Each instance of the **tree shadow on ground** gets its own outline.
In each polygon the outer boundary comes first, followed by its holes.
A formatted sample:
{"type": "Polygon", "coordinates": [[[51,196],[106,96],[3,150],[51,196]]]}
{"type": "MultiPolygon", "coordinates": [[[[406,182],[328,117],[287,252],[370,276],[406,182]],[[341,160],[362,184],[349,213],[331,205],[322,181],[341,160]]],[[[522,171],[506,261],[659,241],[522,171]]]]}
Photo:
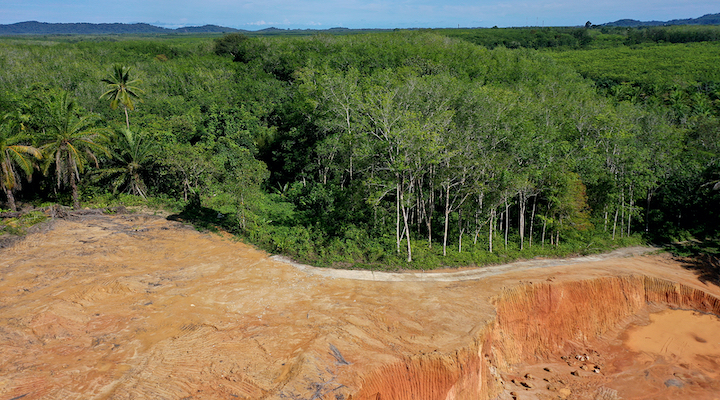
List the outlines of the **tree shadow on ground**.
{"type": "Polygon", "coordinates": [[[209,231],[213,232],[224,231],[232,233],[237,233],[237,223],[236,218],[232,215],[226,215],[221,213],[214,209],[202,206],[199,195],[194,195],[180,213],[170,215],[166,218],[172,221],[176,221],[191,224],[198,230],[203,231],[209,231]]]}
{"type": "Polygon", "coordinates": [[[711,283],[720,286],[720,240],[707,240],[702,242],[696,241],[692,241],[677,243],[667,246],[668,250],[676,256],[681,262],[683,267],[689,270],[695,271],[700,281],[704,283],[711,283]]]}

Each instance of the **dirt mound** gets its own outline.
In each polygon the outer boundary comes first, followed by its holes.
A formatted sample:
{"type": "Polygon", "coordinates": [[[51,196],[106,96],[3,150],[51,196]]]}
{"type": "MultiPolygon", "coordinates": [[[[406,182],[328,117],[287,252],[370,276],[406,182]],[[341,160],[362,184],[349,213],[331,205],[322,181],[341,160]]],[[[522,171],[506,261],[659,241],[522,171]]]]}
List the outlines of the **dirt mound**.
{"type": "MultiPolygon", "coordinates": [[[[511,374],[592,344],[595,335],[609,335],[620,321],[627,323],[648,303],[686,305],[712,307],[719,289],[699,282],[694,274],[664,256],[643,256],[519,270],[512,268],[472,280],[440,281],[422,280],[366,281],[310,274],[241,243],[215,235],[199,233],[176,222],[148,215],[90,215],[57,221],[52,229],[32,234],[0,252],[0,399],[335,399],[458,399],[511,398],[511,391],[517,398],[544,398],[511,374]],[[572,319],[588,312],[596,302],[599,319],[572,319]],[[544,299],[538,312],[533,299],[544,299]]],[[[594,385],[589,377],[574,384],[554,382],[555,395],[579,396],[602,389],[612,396],[612,386],[594,385]]],[[[673,380],[667,390],[678,388],[673,380]]]]}

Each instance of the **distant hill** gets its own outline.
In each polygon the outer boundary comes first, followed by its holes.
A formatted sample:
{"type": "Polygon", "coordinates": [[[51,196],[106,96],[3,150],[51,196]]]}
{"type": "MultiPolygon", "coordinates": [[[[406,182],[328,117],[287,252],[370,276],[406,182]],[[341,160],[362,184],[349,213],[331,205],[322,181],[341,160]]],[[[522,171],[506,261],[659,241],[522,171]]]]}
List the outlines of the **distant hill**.
{"type": "Polygon", "coordinates": [[[105,23],[101,24],[83,23],[46,23],[34,21],[29,21],[11,24],[0,25],[0,36],[23,35],[89,35],[148,34],[191,34],[214,33],[240,33],[253,36],[291,35],[302,36],[313,35],[322,33],[339,34],[349,34],[373,32],[386,32],[392,29],[351,29],[343,27],[335,27],[327,29],[283,29],[271,27],[255,31],[243,30],[215,25],[191,26],[172,29],[160,27],[144,23],[125,24],[119,23],[105,23]]]}
{"type": "MultiPolygon", "coordinates": [[[[144,23],[125,24],[121,23],[103,23],[99,24],[87,23],[47,23],[35,21],[29,21],[10,24],[0,24],[0,36],[19,35],[97,35],[120,34],[142,34],[205,33],[226,33],[239,32],[260,35],[305,35],[326,32],[336,34],[347,34],[378,31],[387,31],[387,29],[351,29],[340,27],[335,27],[328,29],[294,29],[288,30],[271,27],[256,31],[249,31],[214,25],[194,26],[182,27],[174,29],[165,28],[144,23]]],[[[678,25],[720,25],[720,13],[715,14],[708,14],[698,18],[688,19],[679,19],[668,21],[641,21],[630,19],[624,19],[600,25],[600,26],[623,27],[632,27],[678,25]]]]}
{"type": "Polygon", "coordinates": [[[90,35],[119,34],[152,34],[185,33],[222,33],[237,32],[241,30],[213,25],[183,27],[175,29],[164,28],[144,23],[127,24],[117,23],[104,23],[100,24],[84,23],[46,23],[34,21],[16,23],[4,25],[0,24],[0,35],[62,35],[67,34],[90,35]]]}
{"type": "Polygon", "coordinates": [[[272,34],[273,33],[278,33],[285,32],[288,30],[281,29],[274,27],[271,27],[263,29],[256,31],[259,33],[268,33],[272,34]]]}
{"type": "Polygon", "coordinates": [[[173,32],[186,33],[223,33],[242,32],[246,31],[237,29],[215,25],[204,25],[202,26],[197,26],[183,27],[172,30],[173,32]]]}
{"type": "Polygon", "coordinates": [[[641,21],[630,19],[623,19],[613,22],[603,24],[600,26],[623,27],[631,27],[654,26],[683,25],[720,25],[720,13],[708,14],[698,18],[688,19],[679,19],[667,21],[641,21]]]}

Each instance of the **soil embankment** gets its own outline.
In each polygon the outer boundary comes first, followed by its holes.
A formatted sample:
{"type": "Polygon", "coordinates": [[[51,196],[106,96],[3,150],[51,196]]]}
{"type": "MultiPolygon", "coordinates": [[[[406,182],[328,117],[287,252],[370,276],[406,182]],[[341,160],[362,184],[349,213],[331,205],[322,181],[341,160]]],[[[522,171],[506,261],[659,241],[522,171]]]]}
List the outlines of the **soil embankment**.
{"type": "MultiPolygon", "coordinates": [[[[669,393],[705,398],[718,395],[709,369],[718,361],[713,354],[672,358],[677,351],[668,346],[656,356],[625,326],[657,317],[649,313],[669,306],[718,313],[719,287],[703,283],[677,262],[663,256],[600,259],[568,264],[489,269],[484,276],[452,279],[440,274],[434,279],[359,280],[324,276],[272,259],[264,253],[230,239],[197,232],[165,219],[147,216],[89,216],[55,222],[54,226],[0,251],[0,399],[273,399],[474,399],[497,398],[632,398],[625,378],[637,378],[660,398],[669,393]]],[[[697,342],[718,340],[710,333],[697,331],[697,342]]]]}

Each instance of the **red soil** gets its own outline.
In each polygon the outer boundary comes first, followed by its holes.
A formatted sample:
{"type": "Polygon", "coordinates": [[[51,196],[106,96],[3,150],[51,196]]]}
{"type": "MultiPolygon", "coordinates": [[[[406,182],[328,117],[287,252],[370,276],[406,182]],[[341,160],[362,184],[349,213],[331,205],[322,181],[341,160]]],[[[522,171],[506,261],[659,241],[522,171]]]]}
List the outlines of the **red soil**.
{"type": "Polygon", "coordinates": [[[351,399],[468,399],[515,398],[720,398],[714,344],[720,340],[683,315],[682,325],[697,327],[676,334],[689,345],[653,349],[643,337],[655,337],[634,327],[623,333],[628,324],[660,318],[646,327],[662,326],[664,319],[649,313],[670,306],[720,313],[719,287],[700,282],[695,274],[667,256],[643,256],[538,268],[527,265],[468,281],[405,280],[389,282],[335,278],[308,273],[231,239],[197,232],[165,219],[148,216],[90,216],[57,222],[0,252],[0,399],[351,399]],[[581,364],[601,364],[599,373],[579,368],[581,364]],[[573,357],[587,354],[585,362],[573,357]]]}

